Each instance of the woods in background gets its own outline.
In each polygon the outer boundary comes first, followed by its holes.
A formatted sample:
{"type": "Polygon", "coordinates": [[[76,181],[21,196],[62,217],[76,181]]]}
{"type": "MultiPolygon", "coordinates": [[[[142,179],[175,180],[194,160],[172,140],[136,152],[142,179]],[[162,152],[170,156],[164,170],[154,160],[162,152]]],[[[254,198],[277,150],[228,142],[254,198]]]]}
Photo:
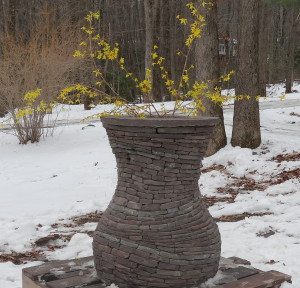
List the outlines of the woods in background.
{"type": "MultiPolygon", "coordinates": [[[[97,29],[112,43],[118,42],[128,66],[140,79],[145,78],[146,70],[150,71],[147,76],[153,83],[153,89],[150,95],[142,99],[133,83],[114,64],[107,62],[102,63],[105,75],[113,89],[130,101],[149,101],[150,97],[156,101],[172,100],[157,72],[153,69],[151,54],[154,43],[158,46],[159,52],[166,60],[166,65],[172,79],[180,78],[182,59],[177,54],[187,33],[175,17],[180,14],[188,18],[187,0],[80,0],[76,1],[68,0],[63,1],[57,0],[46,1],[40,0],[2,0],[0,8],[0,117],[8,107],[15,107],[18,97],[37,84],[49,92],[47,97],[54,97],[57,90],[62,86],[82,82],[92,85],[90,66],[74,60],[71,56],[80,40],[80,28],[87,11],[100,11],[102,16],[97,29]]],[[[300,28],[299,4],[297,0],[264,0],[258,1],[228,0],[212,1],[214,5],[211,10],[203,12],[207,19],[207,24],[200,39],[192,52],[192,61],[196,67],[192,77],[201,80],[215,79],[232,70],[236,71],[235,76],[225,88],[235,88],[238,95],[251,95],[250,101],[236,101],[234,118],[232,144],[255,149],[260,143],[260,134],[259,111],[257,96],[266,97],[266,84],[286,81],[286,92],[291,92],[293,80],[300,76],[300,28]]],[[[222,120],[206,155],[210,155],[226,145],[226,137],[223,120],[223,112],[221,107],[214,105],[207,100],[205,115],[216,116],[222,120]]],[[[86,109],[90,109],[92,103],[84,96],[82,100],[86,109]]]]}

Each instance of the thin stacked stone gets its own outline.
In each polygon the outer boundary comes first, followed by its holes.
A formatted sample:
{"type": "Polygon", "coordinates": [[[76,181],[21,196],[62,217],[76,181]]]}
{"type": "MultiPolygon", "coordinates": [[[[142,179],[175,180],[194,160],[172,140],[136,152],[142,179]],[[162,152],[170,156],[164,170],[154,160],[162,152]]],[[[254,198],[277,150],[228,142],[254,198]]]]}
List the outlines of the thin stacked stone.
{"type": "Polygon", "coordinates": [[[198,182],[202,158],[205,152],[212,132],[217,121],[217,118],[197,118],[193,119],[169,118],[163,119],[105,118],[101,121],[106,129],[110,144],[117,160],[118,180],[116,191],[95,232],[93,245],[96,269],[99,277],[109,284],[114,283],[121,287],[191,287],[204,282],[216,274],[220,257],[221,242],[218,228],[201,199],[198,182]]]}

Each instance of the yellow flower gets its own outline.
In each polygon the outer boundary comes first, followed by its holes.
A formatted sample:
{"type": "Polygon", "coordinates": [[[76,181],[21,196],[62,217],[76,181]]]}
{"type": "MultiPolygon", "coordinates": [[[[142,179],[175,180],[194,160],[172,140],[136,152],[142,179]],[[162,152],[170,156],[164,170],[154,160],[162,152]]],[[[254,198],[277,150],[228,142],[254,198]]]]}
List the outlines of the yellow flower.
{"type": "Polygon", "coordinates": [[[177,96],[177,90],[176,89],[172,89],[170,92],[172,96],[177,96]]]}
{"type": "Polygon", "coordinates": [[[230,71],[228,74],[224,75],[221,77],[221,81],[226,82],[230,81],[230,78],[231,80],[233,73],[234,75],[234,71],[230,71]]]}
{"type": "Polygon", "coordinates": [[[85,53],[84,53],[79,50],[75,50],[73,54],[73,57],[76,58],[83,58],[85,55],[85,53]]]}
{"type": "Polygon", "coordinates": [[[284,101],[286,99],[286,95],[282,95],[278,98],[282,101],[284,101]]]}
{"type": "Polygon", "coordinates": [[[179,18],[179,20],[182,25],[186,25],[188,22],[189,21],[185,18],[179,18]]]}
{"type": "Polygon", "coordinates": [[[189,81],[189,77],[186,73],[184,76],[183,74],[182,80],[186,83],[189,81]]]}
{"type": "Polygon", "coordinates": [[[100,39],[100,35],[99,34],[95,35],[92,39],[92,40],[97,41],[100,39]]]}
{"type": "Polygon", "coordinates": [[[95,31],[96,30],[92,27],[90,28],[86,28],[84,25],[81,29],[82,31],[89,35],[92,35],[95,31]]]}
{"type": "Polygon", "coordinates": [[[168,86],[173,86],[174,85],[174,81],[169,79],[167,79],[165,83],[167,87],[168,86]]]}
{"type": "Polygon", "coordinates": [[[159,58],[157,62],[158,65],[161,65],[165,59],[164,57],[159,57],[159,58]]]}
{"type": "Polygon", "coordinates": [[[102,73],[99,69],[95,69],[94,71],[93,69],[93,75],[94,73],[95,77],[98,77],[102,75],[102,73]]]}
{"type": "Polygon", "coordinates": [[[100,12],[98,11],[96,12],[89,12],[89,13],[85,18],[86,21],[90,23],[94,20],[99,20],[100,18],[100,12]]]}
{"type": "Polygon", "coordinates": [[[28,92],[24,95],[24,99],[26,103],[28,106],[33,105],[33,104],[38,98],[41,94],[42,90],[40,89],[36,89],[36,90],[28,92]]]}
{"type": "Polygon", "coordinates": [[[119,100],[116,100],[114,104],[115,104],[116,107],[121,107],[125,105],[126,103],[124,101],[117,99],[119,100]]]}
{"type": "Polygon", "coordinates": [[[144,93],[147,94],[151,92],[152,88],[152,82],[149,80],[146,79],[142,81],[138,84],[138,88],[144,93]]]}
{"type": "Polygon", "coordinates": [[[152,53],[152,59],[154,59],[154,60],[159,57],[157,53],[155,52],[156,53],[152,53]]]}

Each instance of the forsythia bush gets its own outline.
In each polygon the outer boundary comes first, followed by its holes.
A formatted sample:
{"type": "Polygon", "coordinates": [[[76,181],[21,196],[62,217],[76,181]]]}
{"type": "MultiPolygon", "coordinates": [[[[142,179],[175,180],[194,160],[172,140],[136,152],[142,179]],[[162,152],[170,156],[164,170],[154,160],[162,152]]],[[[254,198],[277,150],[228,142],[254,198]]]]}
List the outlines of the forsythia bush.
{"type": "MultiPolygon", "coordinates": [[[[190,116],[196,116],[200,110],[205,111],[205,107],[203,104],[203,98],[207,98],[216,104],[220,105],[230,98],[221,96],[221,87],[222,83],[229,81],[233,73],[232,72],[217,79],[205,82],[190,80],[190,73],[195,68],[194,65],[188,65],[189,55],[196,40],[201,37],[203,28],[205,25],[205,18],[200,12],[200,8],[195,4],[191,2],[186,5],[190,12],[191,16],[190,20],[179,15],[177,17],[178,21],[184,26],[188,26],[189,34],[183,44],[183,51],[177,51],[178,57],[184,57],[184,63],[181,76],[178,82],[170,78],[170,74],[165,65],[165,58],[158,54],[158,46],[154,45],[152,53],[153,68],[158,69],[168,92],[174,100],[173,109],[167,110],[163,102],[159,107],[153,103],[153,100],[148,103],[140,104],[130,103],[115,91],[114,89],[105,78],[99,64],[104,61],[110,61],[116,63],[127,79],[133,82],[138,90],[145,96],[151,94],[153,88],[153,84],[150,79],[150,69],[146,70],[145,79],[140,79],[126,68],[126,61],[120,53],[120,48],[118,43],[111,44],[101,35],[96,31],[95,24],[100,20],[100,12],[89,12],[85,19],[85,24],[81,29],[87,39],[81,42],[78,49],[73,53],[73,57],[85,59],[92,62],[94,67],[93,75],[96,79],[93,87],[88,87],[81,84],[72,85],[63,89],[57,97],[56,101],[71,104],[79,104],[83,95],[92,99],[97,97],[101,103],[113,103],[115,107],[106,112],[92,116],[94,117],[117,116],[127,115],[141,118],[150,116],[163,117],[180,112],[190,116]],[[107,88],[111,91],[106,94],[107,88]]],[[[18,111],[17,117],[21,118],[43,109],[47,110],[48,106],[41,101],[38,105],[32,105],[41,91],[42,90],[38,90],[25,94],[24,100],[29,99],[28,105],[18,111]]],[[[198,1],[198,4],[204,9],[211,9],[212,3],[205,1],[198,1]]],[[[50,107],[56,104],[51,102],[50,107]]]]}
{"type": "MultiPolygon", "coordinates": [[[[85,88],[91,93],[91,97],[96,97],[101,90],[102,98],[105,103],[110,102],[115,103],[114,108],[107,112],[95,115],[93,117],[118,116],[125,115],[139,117],[155,116],[162,117],[175,114],[181,112],[192,116],[196,116],[200,110],[205,111],[202,99],[205,97],[220,105],[229,98],[221,95],[221,83],[231,80],[232,72],[218,79],[213,79],[207,82],[196,81],[191,84],[190,73],[195,67],[192,65],[188,66],[189,55],[196,40],[201,37],[203,28],[205,25],[205,19],[200,10],[195,4],[191,2],[186,5],[191,14],[191,20],[178,15],[176,19],[184,26],[189,26],[189,34],[184,43],[184,51],[179,51],[177,55],[184,58],[184,63],[181,77],[177,83],[170,78],[168,69],[165,66],[165,58],[158,54],[158,46],[154,44],[152,55],[153,67],[158,69],[168,92],[174,100],[173,110],[166,110],[164,103],[161,104],[159,109],[153,102],[142,104],[137,104],[129,103],[111,87],[104,77],[102,71],[97,65],[98,61],[102,60],[115,62],[126,77],[135,83],[136,88],[145,96],[152,92],[153,86],[149,76],[151,72],[148,68],[146,71],[145,79],[140,79],[127,69],[125,60],[120,53],[120,49],[118,43],[112,44],[108,43],[105,38],[96,31],[95,24],[100,18],[100,12],[91,12],[85,17],[86,23],[82,28],[83,33],[86,35],[87,39],[79,44],[79,49],[74,52],[73,56],[90,60],[94,63],[95,68],[93,73],[97,80],[93,89],[85,88]],[[103,91],[102,87],[110,87],[111,94],[103,98],[103,91]]],[[[201,6],[205,9],[210,9],[212,3],[204,1],[198,1],[201,6]]],[[[68,87],[68,92],[74,92],[68,87]]],[[[66,92],[64,97],[68,97],[66,92]]]]}

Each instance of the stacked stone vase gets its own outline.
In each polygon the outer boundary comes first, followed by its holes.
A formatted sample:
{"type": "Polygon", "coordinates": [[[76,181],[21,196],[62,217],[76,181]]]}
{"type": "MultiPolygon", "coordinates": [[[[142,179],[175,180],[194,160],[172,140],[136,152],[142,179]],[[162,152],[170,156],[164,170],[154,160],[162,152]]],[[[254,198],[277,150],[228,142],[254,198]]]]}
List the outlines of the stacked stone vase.
{"type": "Polygon", "coordinates": [[[120,287],[194,287],[204,282],[216,274],[220,258],[221,242],[218,228],[202,200],[199,188],[199,181],[201,162],[218,118],[150,118],[146,119],[128,118],[112,118],[102,118],[103,125],[106,129],[110,144],[117,161],[118,175],[118,181],[114,196],[99,223],[94,235],[93,247],[96,269],[99,277],[107,284],[114,283],[120,287]]]}

